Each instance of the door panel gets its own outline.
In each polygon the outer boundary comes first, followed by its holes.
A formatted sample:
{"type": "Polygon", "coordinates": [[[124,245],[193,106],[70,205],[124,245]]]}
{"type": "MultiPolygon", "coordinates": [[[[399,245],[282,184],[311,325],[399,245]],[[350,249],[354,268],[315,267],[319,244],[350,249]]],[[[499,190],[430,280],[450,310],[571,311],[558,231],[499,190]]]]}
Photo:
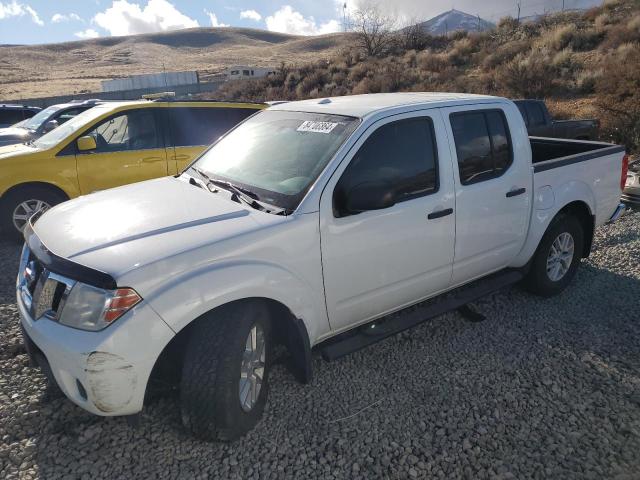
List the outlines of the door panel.
{"type": "Polygon", "coordinates": [[[180,146],[182,147],[169,148],[167,152],[171,163],[175,164],[175,173],[181,172],[198,156],[209,146],[180,146]]]}
{"type": "MultiPolygon", "coordinates": [[[[512,142],[512,138],[520,139],[527,138],[524,128],[512,135],[507,129],[496,132],[486,124],[487,140],[472,131],[460,132],[461,127],[470,130],[476,125],[470,114],[483,115],[477,112],[492,112],[492,119],[502,117],[506,127],[508,118],[516,118],[520,115],[515,106],[497,116],[496,112],[503,112],[504,105],[481,105],[442,109],[451,142],[451,153],[453,160],[456,185],[456,238],[452,285],[458,285],[507,266],[520,250],[526,238],[531,206],[531,183],[532,173],[527,156],[531,154],[524,142],[512,142]],[[479,149],[489,148],[489,156],[477,161],[479,149]],[[452,127],[453,118],[462,112],[465,116],[459,118],[456,128],[452,127]],[[493,175],[485,172],[488,163],[495,166],[493,175]],[[507,166],[504,158],[507,145],[511,163],[507,166]],[[474,169],[483,171],[483,176],[474,176],[474,169]],[[492,159],[492,147],[497,159],[502,159],[502,163],[492,159]],[[472,161],[471,165],[465,164],[464,157],[472,161]]],[[[514,121],[510,125],[522,125],[514,121]]]]}
{"type": "Polygon", "coordinates": [[[96,141],[97,148],[92,151],[78,152],[76,156],[80,189],[83,194],[127,184],[168,175],[167,154],[154,111],[150,109],[137,109],[117,113],[102,122],[83,135],[93,136],[96,141]]]}
{"type": "MultiPolygon", "coordinates": [[[[335,173],[325,189],[321,199],[320,218],[323,270],[327,307],[332,330],[342,330],[421,300],[446,288],[450,283],[454,246],[455,224],[454,201],[450,154],[446,145],[437,145],[437,170],[434,178],[416,176],[413,180],[425,180],[436,185],[433,190],[413,198],[409,197],[389,208],[336,217],[335,199],[341,196],[341,186],[351,169],[368,160],[359,157],[374,137],[374,133],[386,126],[399,124],[403,121],[419,117],[433,121],[434,138],[446,138],[441,117],[437,111],[429,111],[395,117],[393,122],[388,120],[379,122],[368,130],[354,147],[335,173]],[[451,214],[428,219],[429,214],[451,209],[451,214]]],[[[393,167],[402,164],[402,156],[408,153],[394,147],[390,165],[376,169],[382,177],[397,178],[393,167]]],[[[397,183],[403,187],[420,189],[409,178],[397,183]]],[[[425,152],[433,150],[428,146],[424,135],[412,135],[408,138],[425,139],[425,152]]],[[[372,150],[382,152],[385,148],[375,145],[372,150]]]]}

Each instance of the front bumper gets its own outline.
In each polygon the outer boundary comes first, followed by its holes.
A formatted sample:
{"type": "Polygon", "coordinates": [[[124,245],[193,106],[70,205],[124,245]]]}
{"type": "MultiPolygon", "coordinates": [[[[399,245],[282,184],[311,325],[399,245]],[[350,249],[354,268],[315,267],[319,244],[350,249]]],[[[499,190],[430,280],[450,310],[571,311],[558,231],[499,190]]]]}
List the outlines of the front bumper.
{"type": "Polygon", "coordinates": [[[48,375],[52,376],[65,395],[72,401],[89,412],[103,416],[134,415],[142,410],[147,383],[156,360],[174,333],[146,302],[141,303],[112,325],[101,331],[91,332],[74,329],[45,318],[34,321],[25,306],[19,293],[17,301],[21,317],[21,325],[30,354],[48,375]]]}

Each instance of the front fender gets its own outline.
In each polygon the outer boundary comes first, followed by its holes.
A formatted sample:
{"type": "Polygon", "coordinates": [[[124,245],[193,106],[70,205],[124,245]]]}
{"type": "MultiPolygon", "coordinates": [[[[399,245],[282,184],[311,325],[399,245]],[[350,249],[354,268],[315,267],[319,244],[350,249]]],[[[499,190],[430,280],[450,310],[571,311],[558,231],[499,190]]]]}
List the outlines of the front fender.
{"type": "Polygon", "coordinates": [[[313,345],[316,338],[329,331],[329,325],[322,291],[317,291],[300,277],[282,266],[266,262],[254,261],[241,262],[237,261],[228,261],[189,271],[183,275],[173,278],[161,288],[144,298],[174,331],[178,332],[198,317],[218,307],[234,301],[256,297],[274,300],[286,306],[296,318],[302,319],[309,335],[310,344],[313,345]]]}
{"type": "Polygon", "coordinates": [[[540,181],[536,177],[537,188],[527,239],[522,249],[510,266],[515,268],[524,266],[533,256],[543,236],[552,220],[564,207],[573,202],[582,202],[587,206],[592,216],[595,211],[596,206],[594,194],[588,184],[578,180],[572,180],[555,187],[540,181]],[[549,194],[539,195],[542,189],[552,189],[551,201],[549,202],[549,194]],[[544,203],[537,201],[544,196],[544,203]]]}

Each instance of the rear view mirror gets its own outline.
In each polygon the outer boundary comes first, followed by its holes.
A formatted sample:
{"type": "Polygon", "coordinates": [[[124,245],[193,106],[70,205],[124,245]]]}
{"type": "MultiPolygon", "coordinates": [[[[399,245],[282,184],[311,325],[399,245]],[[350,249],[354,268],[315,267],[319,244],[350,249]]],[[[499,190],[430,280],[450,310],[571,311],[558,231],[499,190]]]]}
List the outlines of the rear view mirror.
{"type": "Polygon", "coordinates": [[[59,123],[55,120],[48,120],[44,125],[43,129],[43,133],[47,133],[53,130],[59,126],[59,123]]]}
{"type": "Polygon", "coordinates": [[[77,146],[79,151],[87,151],[96,150],[97,146],[94,136],[84,136],[77,139],[77,146]]]}
{"type": "Polygon", "coordinates": [[[346,211],[351,214],[372,210],[377,210],[389,208],[396,203],[396,194],[390,182],[378,181],[371,181],[362,183],[354,186],[346,193],[345,206],[346,211]]]}

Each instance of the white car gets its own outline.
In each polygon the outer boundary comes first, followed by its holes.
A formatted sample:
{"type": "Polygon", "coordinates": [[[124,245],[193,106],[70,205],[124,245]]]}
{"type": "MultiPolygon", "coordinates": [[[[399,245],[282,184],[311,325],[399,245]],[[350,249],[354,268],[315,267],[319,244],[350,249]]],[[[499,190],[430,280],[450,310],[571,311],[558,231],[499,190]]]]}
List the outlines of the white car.
{"type": "Polygon", "coordinates": [[[528,137],[522,117],[512,101],[495,97],[457,94],[401,93],[331,98],[279,104],[249,118],[213,145],[182,174],[91,194],[62,204],[29,221],[17,282],[17,298],[28,351],[74,403],[100,416],[131,415],[141,412],[150,377],[174,372],[179,388],[183,423],[193,434],[206,439],[234,439],[248,432],[260,419],[267,397],[268,378],[274,344],[283,343],[291,354],[300,381],[311,380],[311,348],[317,345],[327,359],[337,358],[450,309],[459,308],[503,286],[523,280],[530,290],[546,297],[561,292],[573,277],[582,257],[589,256],[594,228],[617,217],[624,208],[620,203],[624,148],[604,143],[528,137]]]}

